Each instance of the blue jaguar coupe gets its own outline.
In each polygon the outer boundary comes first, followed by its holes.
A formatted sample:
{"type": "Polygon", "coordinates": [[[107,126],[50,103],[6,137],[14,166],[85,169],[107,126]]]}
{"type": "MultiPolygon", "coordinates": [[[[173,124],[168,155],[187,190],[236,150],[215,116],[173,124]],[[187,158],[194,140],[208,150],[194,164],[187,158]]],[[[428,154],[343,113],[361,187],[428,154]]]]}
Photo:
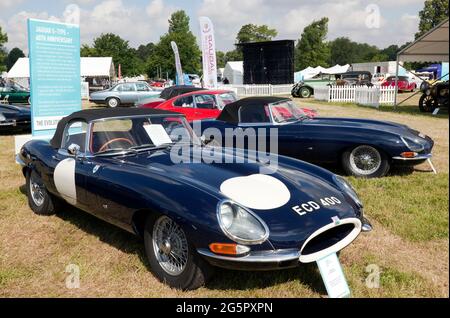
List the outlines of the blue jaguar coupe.
{"type": "Polygon", "coordinates": [[[420,164],[432,157],[433,140],[429,137],[404,125],[391,122],[379,121],[367,119],[314,117],[310,118],[288,98],[272,97],[250,97],[228,104],[216,120],[202,120],[199,135],[203,135],[207,142],[214,140],[216,145],[225,145],[229,147],[252,149],[249,145],[248,140],[254,138],[269,138],[271,129],[276,129],[278,136],[278,149],[270,149],[268,139],[266,150],[316,164],[340,164],[349,175],[366,178],[381,177],[387,174],[392,165],[407,165],[412,166],[420,164]],[[238,135],[245,135],[246,140],[242,143],[235,140],[238,135]],[[233,134],[226,134],[227,130],[233,130],[233,134]]]}
{"type": "Polygon", "coordinates": [[[155,276],[172,287],[183,289],[194,289],[204,284],[212,274],[215,267],[246,270],[284,269],[315,261],[341,250],[353,242],[361,232],[371,231],[370,224],[363,215],[363,205],[349,183],[328,171],[308,163],[285,157],[279,157],[278,167],[265,174],[266,163],[246,160],[250,154],[222,148],[225,161],[208,163],[204,160],[176,162],[180,150],[188,153],[209,153],[214,147],[204,145],[194,133],[182,114],[150,109],[125,108],[88,110],[75,113],[61,120],[52,141],[32,140],[23,146],[16,160],[21,164],[25,178],[29,205],[34,212],[41,215],[53,215],[65,204],[69,204],[143,238],[149,264],[155,276]]]}

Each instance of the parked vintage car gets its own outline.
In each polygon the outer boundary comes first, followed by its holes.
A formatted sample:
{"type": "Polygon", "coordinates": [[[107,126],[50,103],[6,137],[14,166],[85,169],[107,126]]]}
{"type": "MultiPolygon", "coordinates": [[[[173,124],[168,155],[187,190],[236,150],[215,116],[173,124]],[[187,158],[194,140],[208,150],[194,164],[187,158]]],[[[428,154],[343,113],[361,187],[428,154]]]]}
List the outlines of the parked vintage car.
{"type": "Polygon", "coordinates": [[[336,85],[343,85],[356,86],[364,85],[369,86],[373,86],[372,79],[372,75],[370,72],[366,71],[349,71],[349,72],[338,74],[336,76],[336,85]]]}
{"type": "Polygon", "coordinates": [[[294,97],[308,98],[314,95],[314,89],[318,87],[322,87],[336,84],[336,77],[332,74],[327,74],[321,73],[310,79],[301,81],[295,84],[292,89],[291,94],[294,97]]]}
{"type": "Polygon", "coordinates": [[[364,178],[381,177],[387,174],[391,166],[396,164],[409,165],[417,165],[432,157],[431,153],[434,143],[432,139],[404,125],[367,119],[335,118],[318,117],[314,118],[307,116],[289,99],[277,97],[254,97],[242,99],[226,106],[217,120],[205,120],[201,122],[201,128],[203,133],[209,128],[217,128],[221,133],[222,139],[218,140],[213,136],[204,136],[205,140],[212,141],[213,138],[216,144],[246,147],[247,143],[236,143],[235,136],[228,136],[231,140],[225,140],[225,132],[226,128],[239,129],[247,133],[250,137],[263,131],[268,139],[270,135],[269,129],[277,127],[278,135],[278,154],[284,155],[319,164],[340,164],[348,174],[364,178]],[[253,129],[246,131],[247,127],[253,129]]]}
{"type": "Polygon", "coordinates": [[[143,108],[149,108],[162,109],[181,113],[185,115],[187,120],[190,122],[197,120],[209,118],[217,118],[224,107],[228,104],[236,101],[238,98],[233,91],[219,90],[200,90],[180,95],[171,99],[162,101],[159,103],[155,101],[141,106],[143,108]]]}
{"type": "MultiPolygon", "coordinates": [[[[415,82],[410,80],[409,77],[405,76],[399,76],[397,81],[398,91],[401,92],[412,92],[416,90],[417,86],[415,82]]],[[[383,82],[381,86],[384,87],[395,87],[396,83],[396,77],[394,76],[390,76],[383,82]]]]}
{"type": "Polygon", "coordinates": [[[269,175],[261,174],[261,169],[266,169],[268,165],[259,162],[245,161],[247,154],[239,154],[223,148],[224,163],[208,163],[203,160],[198,163],[175,163],[170,155],[181,146],[190,153],[211,151],[195,135],[182,114],[153,109],[123,108],[119,109],[92,109],[75,113],[61,120],[52,141],[33,140],[23,146],[16,160],[23,166],[29,205],[36,214],[47,215],[55,213],[63,201],[92,214],[130,232],[143,237],[147,257],[153,272],[162,281],[173,287],[184,289],[198,288],[211,276],[213,266],[243,270],[272,269],[283,269],[314,261],[341,250],[348,245],[363,231],[371,231],[371,226],[363,215],[363,206],[354,190],[345,180],[319,167],[286,157],[279,158],[278,167],[269,175]],[[244,163],[225,163],[242,158],[244,163]]]}
{"type": "Polygon", "coordinates": [[[0,132],[27,132],[31,131],[31,112],[29,107],[12,105],[0,104],[0,132]]]}
{"type": "Polygon", "coordinates": [[[152,88],[145,82],[129,82],[127,83],[120,83],[115,85],[109,89],[98,92],[91,93],[90,97],[90,101],[94,102],[94,103],[107,105],[109,107],[114,108],[119,106],[134,105],[143,99],[150,98],[155,98],[159,97],[161,92],[157,91],[152,88]]]}
{"type": "Polygon", "coordinates": [[[190,85],[175,85],[166,88],[162,91],[159,97],[155,98],[155,97],[143,99],[136,103],[136,106],[139,107],[146,105],[147,108],[151,108],[155,107],[165,101],[173,98],[177,96],[191,92],[205,90],[204,88],[201,88],[190,85]]]}
{"type": "Polygon", "coordinates": [[[29,104],[31,103],[30,98],[30,91],[20,85],[16,83],[7,83],[0,86],[0,101],[9,103],[10,104],[29,104]]]}
{"type": "Polygon", "coordinates": [[[430,84],[425,81],[421,87],[422,96],[419,101],[419,108],[421,112],[434,112],[438,108],[446,107],[448,110],[449,102],[449,81],[443,82],[435,82],[434,84],[430,84]]]}
{"type": "MultiPolygon", "coordinates": [[[[184,114],[189,122],[206,119],[214,119],[218,117],[225,106],[238,100],[237,96],[233,91],[223,90],[200,90],[183,94],[168,100],[159,102],[157,101],[153,101],[141,106],[143,108],[166,109],[165,110],[177,112],[184,114]]],[[[307,108],[301,109],[308,115],[313,117],[317,115],[315,110],[307,108]]]]}

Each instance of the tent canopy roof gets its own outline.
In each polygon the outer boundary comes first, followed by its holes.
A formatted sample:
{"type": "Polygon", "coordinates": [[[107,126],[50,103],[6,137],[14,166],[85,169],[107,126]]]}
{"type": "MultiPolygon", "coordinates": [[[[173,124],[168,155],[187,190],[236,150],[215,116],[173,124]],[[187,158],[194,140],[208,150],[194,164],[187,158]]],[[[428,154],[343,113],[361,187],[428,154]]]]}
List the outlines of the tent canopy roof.
{"type": "Polygon", "coordinates": [[[398,53],[398,61],[417,62],[449,62],[449,19],[447,19],[431,30],[420,37],[415,41],[406,47],[398,53]]]}
{"type": "Polygon", "coordinates": [[[242,72],[243,74],[243,61],[228,61],[226,67],[224,68],[230,68],[234,71],[242,72]]]}
{"type": "MultiPolygon", "coordinates": [[[[84,77],[115,77],[115,72],[114,65],[111,57],[82,57],[80,66],[81,76],[84,77]]],[[[29,58],[19,58],[17,61],[8,73],[8,78],[30,78],[29,67],[29,58]]]]}

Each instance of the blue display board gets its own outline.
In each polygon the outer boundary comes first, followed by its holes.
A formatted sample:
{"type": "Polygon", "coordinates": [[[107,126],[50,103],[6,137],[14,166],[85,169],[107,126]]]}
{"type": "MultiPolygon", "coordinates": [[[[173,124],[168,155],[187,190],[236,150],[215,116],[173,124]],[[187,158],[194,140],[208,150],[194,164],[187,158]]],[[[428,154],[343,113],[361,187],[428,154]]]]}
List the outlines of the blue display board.
{"type": "Polygon", "coordinates": [[[33,136],[53,136],[58,122],[61,118],[81,109],[81,87],[80,64],[80,26],[40,20],[28,19],[28,38],[30,65],[30,86],[31,96],[32,130],[33,136]]]}

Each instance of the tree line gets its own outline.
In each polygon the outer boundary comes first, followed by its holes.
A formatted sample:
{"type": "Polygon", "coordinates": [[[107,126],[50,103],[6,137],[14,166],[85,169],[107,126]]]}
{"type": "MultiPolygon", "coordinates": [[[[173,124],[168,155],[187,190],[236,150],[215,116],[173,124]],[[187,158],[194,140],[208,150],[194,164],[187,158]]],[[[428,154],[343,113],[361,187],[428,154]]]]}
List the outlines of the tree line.
{"type": "MultiPolygon", "coordinates": [[[[171,45],[171,41],[175,41],[179,48],[181,62],[185,73],[201,74],[201,52],[196,39],[189,27],[190,18],[182,9],[173,13],[170,18],[168,31],[162,35],[157,43],[143,44],[136,48],[131,47],[128,41],[113,33],[102,34],[94,40],[92,45],[83,44],[81,48],[81,57],[111,56],[117,68],[120,63],[123,76],[133,76],[145,74],[151,78],[164,77],[174,78],[176,73],[171,45]]],[[[351,40],[347,37],[340,37],[327,42],[329,18],[324,17],[306,26],[303,30],[295,48],[295,70],[299,71],[309,66],[319,66],[326,67],[338,64],[342,65],[356,63],[395,60],[398,51],[409,43],[400,46],[392,45],[381,49],[376,46],[365,43],[359,43],[351,40]]],[[[241,27],[236,37],[236,48],[227,52],[217,51],[217,63],[219,68],[224,67],[228,61],[239,61],[244,58],[239,44],[253,42],[269,41],[274,39],[278,34],[277,30],[264,25],[247,24],[241,27]]],[[[419,32],[415,34],[415,39],[434,27],[449,16],[448,4],[449,0],[425,0],[423,9],[419,13],[419,32]]],[[[3,45],[9,40],[7,34],[3,32],[0,25],[0,72],[7,71],[14,65],[18,58],[25,56],[22,50],[15,48],[8,52],[3,45]]]]}

